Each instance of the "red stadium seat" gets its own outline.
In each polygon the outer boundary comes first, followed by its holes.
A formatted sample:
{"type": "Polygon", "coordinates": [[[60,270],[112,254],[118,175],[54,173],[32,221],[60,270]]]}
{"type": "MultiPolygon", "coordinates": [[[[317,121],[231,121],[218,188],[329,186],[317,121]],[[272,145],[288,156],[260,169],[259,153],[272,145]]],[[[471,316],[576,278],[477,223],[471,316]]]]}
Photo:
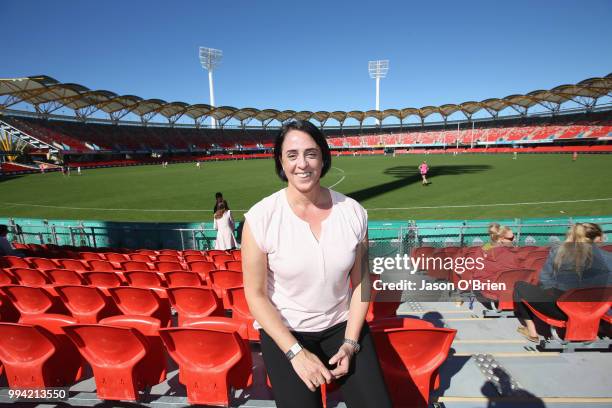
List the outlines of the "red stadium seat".
{"type": "Polygon", "coordinates": [[[238,376],[232,371],[237,367],[242,367],[241,362],[245,357],[243,350],[243,342],[236,332],[229,333],[204,329],[185,328],[160,329],[160,335],[165,344],[170,355],[179,365],[180,377],[187,389],[187,401],[192,404],[218,405],[229,406],[230,402],[230,390],[232,386],[238,387],[243,385],[235,383],[238,376]]]}
{"type": "Polygon", "coordinates": [[[155,257],[157,256],[157,252],[153,250],[143,249],[141,249],[136,251],[138,252],[136,253],[149,256],[154,258],[155,257]]]}
{"type": "Polygon", "coordinates": [[[42,314],[33,316],[26,316],[21,320],[21,324],[37,326],[42,327],[54,335],[58,343],[58,351],[66,362],[69,371],[73,371],[74,367],[79,367],[73,380],[77,381],[82,378],[86,370],[86,361],[83,359],[78,350],[72,342],[67,336],[63,329],[64,326],[72,325],[78,323],[77,319],[71,316],[56,314],[42,314]]]}
{"type": "Polygon", "coordinates": [[[124,271],[136,271],[151,270],[151,269],[146,262],[134,261],[125,261],[121,263],[121,266],[124,271]]]}
{"type": "Polygon", "coordinates": [[[243,277],[242,273],[238,272],[222,270],[217,270],[209,273],[209,277],[212,288],[214,289],[218,297],[222,298],[223,302],[224,308],[228,309],[229,305],[227,301],[227,297],[226,293],[227,289],[237,287],[243,286],[243,277]]]}
{"type": "Polygon", "coordinates": [[[33,266],[30,267],[43,270],[48,269],[55,269],[59,267],[59,265],[54,261],[50,259],[42,258],[38,258],[33,257],[29,258],[26,258],[28,262],[33,266]]]}
{"type": "Polygon", "coordinates": [[[14,388],[35,388],[58,387],[70,385],[75,381],[81,368],[80,359],[67,355],[61,344],[52,333],[42,327],[26,324],[0,323],[0,360],[4,367],[9,387],[14,388]]]}
{"type": "Polygon", "coordinates": [[[242,272],[242,263],[241,261],[233,260],[231,261],[226,261],[225,264],[225,268],[223,269],[234,271],[242,272]]]}
{"type": "Polygon", "coordinates": [[[392,400],[394,407],[428,407],[430,392],[436,382],[437,371],[447,357],[453,340],[456,334],[456,330],[439,328],[393,328],[391,329],[372,329],[372,336],[375,343],[384,378],[392,400]]]}
{"type": "Polygon", "coordinates": [[[0,267],[9,268],[31,268],[30,264],[25,259],[15,256],[2,256],[4,257],[0,257],[0,267]]]}
{"type": "Polygon", "coordinates": [[[99,253],[93,252],[80,252],[80,259],[88,261],[95,260],[103,260],[103,258],[99,253]]]}
{"type": "Polygon", "coordinates": [[[59,259],[55,261],[60,265],[61,268],[81,272],[89,271],[90,269],[87,261],[83,261],[74,259],[59,259]]]}
{"type": "Polygon", "coordinates": [[[207,259],[204,255],[200,254],[193,254],[191,255],[185,255],[184,258],[187,263],[198,261],[207,261],[207,259]]]}
{"type": "Polygon", "coordinates": [[[117,306],[125,315],[149,316],[159,319],[162,327],[169,327],[171,315],[169,303],[167,299],[162,299],[154,290],[150,289],[130,287],[117,287],[108,289],[117,306]]]}
{"type": "Polygon", "coordinates": [[[43,288],[26,286],[3,286],[1,289],[17,310],[19,311],[21,318],[32,315],[37,315],[43,313],[59,312],[63,311],[56,302],[53,296],[43,288]]]}
{"type": "Polygon", "coordinates": [[[157,257],[157,261],[162,262],[175,262],[180,263],[180,260],[178,256],[176,255],[167,255],[161,254],[157,257]]]}
{"type": "Polygon", "coordinates": [[[250,310],[247,303],[243,287],[232,288],[227,289],[227,297],[229,306],[232,311],[232,319],[245,324],[247,328],[248,339],[252,341],[260,341],[260,336],[259,331],[254,328],[253,324],[255,320],[251,314],[250,310]]]}
{"type": "Polygon", "coordinates": [[[167,262],[163,261],[161,262],[155,262],[154,264],[154,268],[156,271],[163,272],[182,270],[184,269],[180,262],[167,262]]]}
{"type": "Polygon", "coordinates": [[[174,308],[178,314],[178,325],[181,326],[186,319],[197,319],[212,316],[223,316],[224,314],[220,300],[212,289],[196,287],[179,287],[177,288],[170,288],[167,290],[168,298],[174,308]]]}
{"type": "Polygon", "coordinates": [[[122,285],[122,280],[119,274],[115,272],[85,272],[83,275],[88,285],[89,285],[104,289],[113,287],[117,287],[122,285]]]}
{"type": "Polygon", "coordinates": [[[206,257],[207,255],[208,260],[212,262],[213,261],[213,257],[219,255],[227,254],[227,252],[223,250],[207,250],[205,253],[206,257]]]}
{"type": "Polygon", "coordinates": [[[60,286],[55,288],[60,298],[73,317],[77,319],[78,323],[85,324],[96,323],[102,318],[120,313],[113,303],[104,294],[101,290],[95,287],[71,285],[60,286]]]}
{"type": "Polygon", "coordinates": [[[204,252],[199,250],[185,250],[181,252],[184,257],[189,256],[194,256],[192,255],[200,256],[204,255],[204,252]]]}
{"type": "Polygon", "coordinates": [[[603,287],[599,288],[585,288],[569,290],[562,295],[557,301],[557,305],[568,317],[567,321],[560,320],[549,317],[533,308],[529,303],[523,301],[536,316],[543,321],[548,324],[555,327],[564,329],[565,333],[563,339],[567,341],[591,341],[596,339],[601,319],[603,318],[608,319],[606,315],[612,305],[612,288],[608,287],[603,287]]]}
{"type": "Polygon", "coordinates": [[[168,249],[164,249],[159,251],[159,255],[168,256],[173,256],[178,257],[179,255],[179,251],[175,250],[168,249]]]}
{"type": "Polygon", "coordinates": [[[5,269],[0,269],[0,285],[8,285],[17,284],[18,282],[17,278],[13,276],[13,275],[9,270],[5,269]]]}
{"type": "Polygon", "coordinates": [[[208,281],[208,275],[210,271],[216,270],[215,264],[213,262],[203,261],[198,261],[194,262],[188,262],[188,269],[199,274],[202,279],[208,281]]]}
{"type": "Polygon", "coordinates": [[[10,270],[15,279],[17,279],[19,283],[23,285],[34,286],[42,286],[49,285],[51,282],[49,278],[42,272],[36,269],[14,268],[10,270]]]}
{"type": "Polygon", "coordinates": [[[72,270],[60,269],[53,269],[45,271],[45,272],[48,277],[54,285],[85,285],[86,283],[85,279],[81,275],[76,272],[72,270]]]}
{"type": "Polygon", "coordinates": [[[152,258],[148,254],[136,253],[134,254],[130,254],[129,256],[130,260],[140,262],[146,262],[144,263],[152,262],[152,258]]]}
{"type": "Polygon", "coordinates": [[[158,273],[151,271],[130,271],[128,272],[124,272],[123,275],[128,283],[129,286],[144,288],[164,288],[166,287],[165,283],[158,273]]]}
{"type": "Polygon", "coordinates": [[[113,326],[133,328],[137,330],[146,337],[150,347],[150,359],[146,362],[150,365],[144,367],[147,378],[145,380],[147,386],[152,386],[165,380],[167,371],[165,347],[159,335],[160,321],[152,317],[142,316],[120,315],[106,318],[101,320],[98,324],[113,326]]]}
{"type": "Polygon", "coordinates": [[[224,254],[220,254],[218,255],[214,255],[213,254],[212,259],[217,269],[221,270],[225,269],[225,262],[228,261],[233,261],[234,259],[232,255],[224,254]]]}
{"type": "Polygon", "coordinates": [[[164,276],[167,283],[168,287],[195,287],[204,286],[207,284],[200,277],[197,273],[188,271],[172,271],[170,272],[165,272],[164,276]]]}
{"type": "Polygon", "coordinates": [[[103,254],[105,259],[110,262],[123,263],[121,262],[128,261],[129,259],[126,254],[108,252],[103,254]]]}
{"type": "Polygon", "coordinates": [[[111,262],[103,260],[90,260],[89,263],[91,270],[97,272],[113,272],[117,270],[113,265],[111,262]]]}
{"type": "Polygon", "coordinates": [[[99,399],[108,400],[138,400],[139,392],[145,389],[150,375],[145,370],[153,364],[147,339],[138,330],[130,328],[90,324],[92,325],[75,325],[64,327],[65,332],[77,346],[82,355],[92,367],[96,384],[96,391],[99,399]]]}
{"type": "Polygon", "coordinates": [[[241,261],[242,259],[241,254],[241,250],[239,249],[233,249],[235,250],[231,250],[230,253],[232,255],[235,261],[236,260],[241,261]]]}

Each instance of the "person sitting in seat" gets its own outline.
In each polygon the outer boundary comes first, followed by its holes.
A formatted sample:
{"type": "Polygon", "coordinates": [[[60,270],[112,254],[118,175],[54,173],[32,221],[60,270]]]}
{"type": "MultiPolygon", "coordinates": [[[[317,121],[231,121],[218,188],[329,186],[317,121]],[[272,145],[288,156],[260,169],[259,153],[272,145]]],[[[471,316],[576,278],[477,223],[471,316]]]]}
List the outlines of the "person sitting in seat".
{"type": "Polygon", "coordinates": [[[7,237],[8,233],[8,229],[7,225],[2,224],[0,227],[0,256],[17,256],[22,257],[23,255],[19,251],[15,250],[11,243],[8,241],[7,237]]]}
{"type": "Polygon", "coordinates": [[[520,261],[513,245],[515,237],[511,228],[495,223],[491,223],[488,230],[490,238],[490,242],[482,246],[484,262],[483,260],[484,268],[481,270],[475,269],[472,278],[482,280],[491,279],[496,276],[500,271],[521,268],[520,261]]]}
{"type": "Polygon", "coordinates": [[[539,275],[539,285],[535,285],[525,282],[517,282],[514,289],[514,305],[515,315],[525,324],[518,327],[517,331],[530,341],[538,343],[539,339],[533,320],[533,314],[522,301],[526,301],[536,310],[555,319],[567,320],[567,316],[559,309],[556,303],[560,296],[567,291],[576,288],[612,286],[612,254],[600,249],[596,244],[602,242],[603,232],[599,225],[592,223],[577,223],[571,227],[567,233],[565,242],[558,247],[552,249],[539,275]]]}

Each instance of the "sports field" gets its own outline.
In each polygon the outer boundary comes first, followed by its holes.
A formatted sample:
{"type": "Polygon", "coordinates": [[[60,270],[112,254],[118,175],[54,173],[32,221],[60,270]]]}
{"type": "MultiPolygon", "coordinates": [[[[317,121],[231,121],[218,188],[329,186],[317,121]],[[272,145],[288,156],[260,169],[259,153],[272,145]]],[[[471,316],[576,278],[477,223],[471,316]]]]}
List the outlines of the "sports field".
{"type": "MultiPolygon", "coordinates": [[[[408,155],[395,157],[384,156],[334,158],[331,170],[322,183],[355,198],[366,207],[372,220],[446,219],[459,219],[549,217],[591,215],[612,215],[612,155],[582,155],[573,163],[570,155],[520,155],[516,161],[509,155],[408,155]],[[431,186],[423,187],[416,167],[424,158],[429,162],[431,186]]],[[[151,166],[87,170],[79,177],[74,170],[70,178],[58,173],[28,175],[4,179],[0,183],[0,216],[54,219],[166,222],[179,221],[211,221],[215,191],[222,191],[237,219],[254,203],[284,186],[274,173],[274,163],[270,160],[207,162],[199,171],[193,163],[171,165],[167,168],[151,166]]]]}

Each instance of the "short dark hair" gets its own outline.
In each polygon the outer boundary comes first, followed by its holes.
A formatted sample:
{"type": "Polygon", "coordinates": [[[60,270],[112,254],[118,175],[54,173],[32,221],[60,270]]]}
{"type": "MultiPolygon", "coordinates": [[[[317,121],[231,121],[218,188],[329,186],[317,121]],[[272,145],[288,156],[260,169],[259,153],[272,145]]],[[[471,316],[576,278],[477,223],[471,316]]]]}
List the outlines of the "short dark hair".
{"type": "Polygon", "coordinates": [[[222,193],[221,192],[217,192],[215,195],[215,198],[219,198],[223,197],[222,193]]]}
{"type": "Polygon", "coordinates": [[[319,128],[308,121],[296,120],[284,124],[281,128],[279,133],[275,140],[274,153],[275,166],[277,175],[285,182],[288,180],[282,168],[282,145],[287,133],[292,130],[298,130],[306,133],[311,136],[322,152],[323,165],[321,173],[321,178],[324,177],[330,168],[332,159],[329,147],[325,137],[319,128]]]}

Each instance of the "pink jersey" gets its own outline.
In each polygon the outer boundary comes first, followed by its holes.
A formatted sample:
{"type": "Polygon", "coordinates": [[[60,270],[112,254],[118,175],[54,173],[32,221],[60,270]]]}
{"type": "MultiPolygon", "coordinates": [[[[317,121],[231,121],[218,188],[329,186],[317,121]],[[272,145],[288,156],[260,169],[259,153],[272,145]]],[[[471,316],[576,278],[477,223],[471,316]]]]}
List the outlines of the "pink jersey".
{"type": "Polygon", "coordinates": [[[419,167],[420,173],[423,174],[427,174],[428,170],[428,168],[427,164],[421,164],[419,167]]]}

